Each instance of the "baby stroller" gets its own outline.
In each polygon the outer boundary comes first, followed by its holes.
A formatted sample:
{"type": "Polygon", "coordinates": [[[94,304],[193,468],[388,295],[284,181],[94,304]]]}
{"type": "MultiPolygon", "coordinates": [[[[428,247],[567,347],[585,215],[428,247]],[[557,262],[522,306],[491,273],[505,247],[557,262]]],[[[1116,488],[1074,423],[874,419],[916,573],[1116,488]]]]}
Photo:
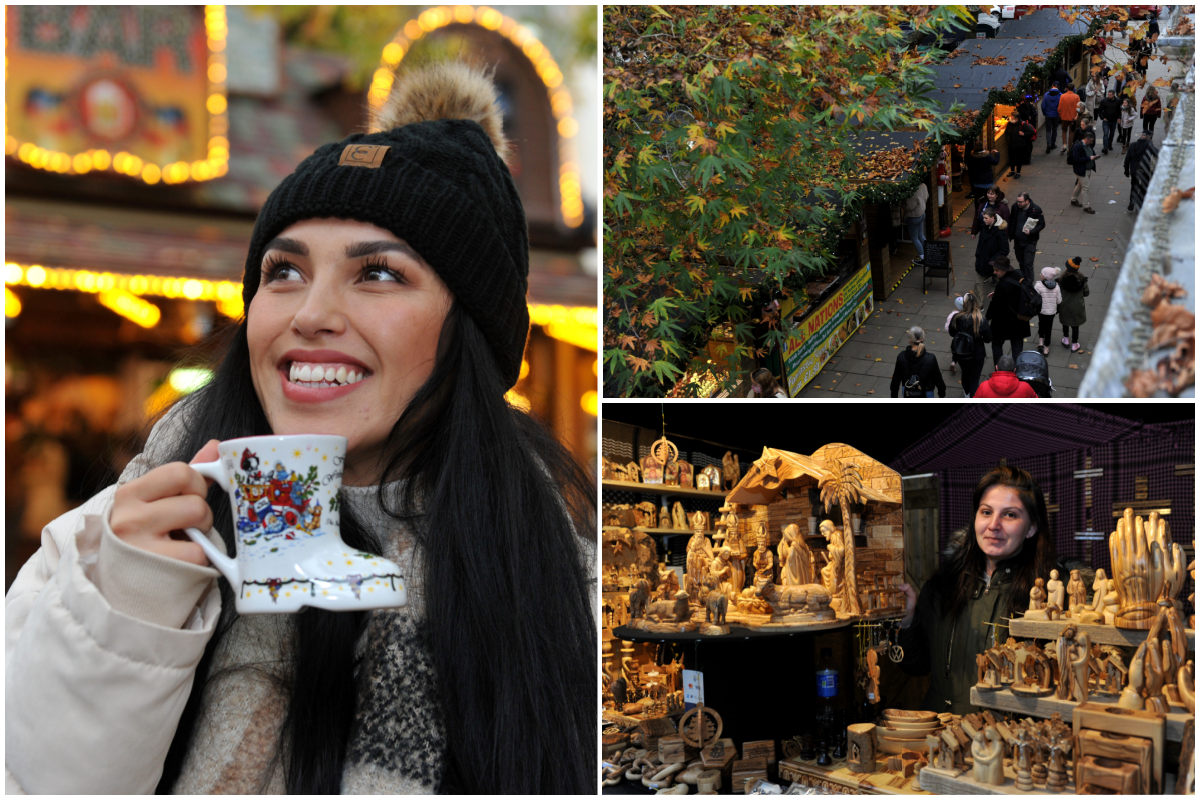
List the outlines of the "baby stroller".
{"type": "Polygon", "coordinates": [[[1053,392],[1052,383],[1048,371],[1048,365],[1045,357],[1035,350],[1025,350],[1018,354],[1015,360],[1015,370],[1017,378],[1031,386],[1039,398],[1050,398],[1053,392]]]}

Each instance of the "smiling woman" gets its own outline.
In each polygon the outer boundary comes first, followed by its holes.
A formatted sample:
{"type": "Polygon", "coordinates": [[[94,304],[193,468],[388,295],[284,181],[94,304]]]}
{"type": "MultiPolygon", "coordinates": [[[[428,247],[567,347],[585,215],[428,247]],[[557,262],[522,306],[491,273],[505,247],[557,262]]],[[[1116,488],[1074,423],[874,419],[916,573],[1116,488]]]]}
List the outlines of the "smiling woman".
{"type": "Polygon", "coordinates": [[[901,623],[900,643],[907,655],[901,668],[913,675],[931,674],[931,684],[923,705],[924,710],[971,713],[970,688],[976,677],[975,655],[995,645],[993,627],[1026,606],[1036,578],[1046,577],[1057,564],[1043,492],[1028,472],[1007,466],[994,469],[981,478],[974,492],[975,521],[955,553],[947,559],[922,590],[919,598],[907,583],[900,586],[906,595],[906,613],[901,623]]]}
{"type": "Polygon", "coordinates": [[[328,793],[593,793],[595,742],[596,633],[590,585],[594,578],[595,484],[541,424],[504,401],[518,377],[530,322],[527,309],[528,243],[524,212],[503,156],[507,152],[494,88],[487,77],[457,64],[412,73],[394,87],[384,130],[321,147],[274,191],[259,214],[247,259],[243,289],[246,313],[211,381],[168,412],[116,484],[46,527],[42,548],[21,571],[7,596],[6,755],[8,786],[29,792],[328,793]],[[228,494],[177,462],[212,462],[218,441],[264,434],[337,434],[348,438],[342,489],[328,510],[338,512],[345,544],[402,566],[410,602],[406,608],[337,613],[311,607],[296,615],[238,615],[232,589],[179,529],[196,526],[235,550],[228,494]]]}

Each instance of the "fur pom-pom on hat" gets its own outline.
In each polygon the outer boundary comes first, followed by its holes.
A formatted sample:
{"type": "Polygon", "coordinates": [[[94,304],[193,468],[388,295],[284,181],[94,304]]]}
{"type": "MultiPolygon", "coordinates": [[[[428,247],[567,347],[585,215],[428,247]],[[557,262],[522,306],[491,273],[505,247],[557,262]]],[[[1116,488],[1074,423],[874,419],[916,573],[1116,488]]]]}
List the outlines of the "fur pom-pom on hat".
{"type": "Polygon", "coordinates": [[[448,119],[462,119],[475,121],[487,134],[501,159],[508,163],[511,148],[503,132],[503,115],[498,102],[497,92],[490,76],[482,70],[457,62],[442,62],[400,75],[375,122],[375,127],[385,131],[415,123],[448,119]]]}

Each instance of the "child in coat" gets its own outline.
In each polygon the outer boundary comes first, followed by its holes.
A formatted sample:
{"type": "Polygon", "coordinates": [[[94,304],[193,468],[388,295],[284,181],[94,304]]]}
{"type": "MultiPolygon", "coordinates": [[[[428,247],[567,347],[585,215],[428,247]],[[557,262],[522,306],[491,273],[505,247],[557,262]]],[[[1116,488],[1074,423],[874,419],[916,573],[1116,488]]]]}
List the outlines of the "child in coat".
{"type": "Polygon", "coordinates": [[[1082,262],[1081,257],[1076,257],[1066,262],[1066,270],[1059,282],[1061,297],[1058,307],[1059,322],[1063,327],[1063,337],[1061,342],[1064,347],[1069,347],[1072,352],[1076,352],[1082,347],[1078,342],[1080,326],[1086,323],[1085,299],[1090,293],[1087,277],[1081,274],[1080,269],[1082,262]]]}
{"type": "Polygon", "coordinates": [[[1051,267],[1047,267],[1041,270],[1042,279],[1034,284],[1035,289],[1041,297],[1042,302],[1039,314],[1038,340],[1038,353],[1048,357],[1050,351],[1048,344],[1052,333],[1054,318],[1059,304],[1062,300],[1062,291],[1056,280],[1060,271],[1051,267]]]}

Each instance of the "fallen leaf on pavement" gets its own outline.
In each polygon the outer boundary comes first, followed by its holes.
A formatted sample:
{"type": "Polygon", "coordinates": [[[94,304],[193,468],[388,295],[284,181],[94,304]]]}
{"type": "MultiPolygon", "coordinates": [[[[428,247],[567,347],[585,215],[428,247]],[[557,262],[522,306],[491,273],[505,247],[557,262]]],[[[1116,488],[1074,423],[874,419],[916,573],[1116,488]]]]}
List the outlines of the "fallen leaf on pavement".
{"type": "Polygon", "coordinates": [[[876,358],[875,361],[877,362],[881,362],[882,360],[882,358],[876,358]]]}
{"type": "Polygon", "coordinates": [[[1100,258],[1096,257],[1092,257],[1089,259],[1093,262],[1098,262],[1100,258]]]}
{"type": "Polygon", "coordinates": [[[1078,369],[1078,366],[1074,364],[1070,364],[1069,363],[1068,368],[1073,369],[1078,369]]]}
{"type": "Polygon", "coordinates": [[[873,394],[876,392],[873,390],[868,390],[867,394],[873,394]]]}
{"type": "Polygon", "coordinates": [[[1112,238],[1108,238],[1107,241],[1113,241],[1113,239],[1112,238]]]}

